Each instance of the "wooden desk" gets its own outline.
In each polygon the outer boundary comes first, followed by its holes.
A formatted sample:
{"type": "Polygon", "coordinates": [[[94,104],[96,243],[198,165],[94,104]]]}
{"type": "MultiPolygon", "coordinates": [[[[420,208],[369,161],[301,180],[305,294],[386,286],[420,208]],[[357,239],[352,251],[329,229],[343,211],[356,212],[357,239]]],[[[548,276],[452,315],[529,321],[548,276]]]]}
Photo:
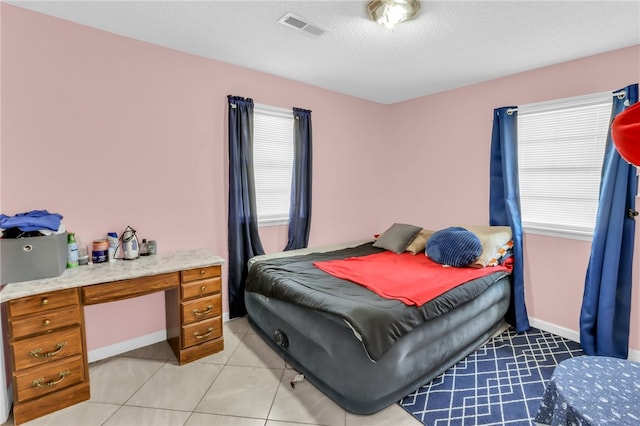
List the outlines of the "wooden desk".
{"type": "Polygon", "coordinates": [[[11,355],[11,371],[14,399],[13,412],[15,425],[25,422],[90,398],[90,391],[83,306],[121,300],[161,291],[165,292],[167,340],[181,365],[220,351],[224,348],[222,329],[221,267],[224,260],[205,250],[192,250],[145,257],[132,261],[121,261],[85,266],[66,270],[60,277],[8,284],[0,292],[0,303],[6,303],[8,336],[11,355]]]}

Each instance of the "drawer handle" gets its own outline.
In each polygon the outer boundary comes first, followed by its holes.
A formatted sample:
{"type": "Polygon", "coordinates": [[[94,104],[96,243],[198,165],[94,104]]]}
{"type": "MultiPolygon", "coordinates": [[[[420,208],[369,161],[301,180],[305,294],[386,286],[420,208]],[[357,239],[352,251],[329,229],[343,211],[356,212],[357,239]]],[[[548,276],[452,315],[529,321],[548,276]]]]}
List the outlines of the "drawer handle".
{"type": "Polygon", "coordinates": [[[203,311],[199,311],[196,309],[195,308],[192,312],[194,316],[202,316],[206,315],[212,311],[213,305],[208,305],[206,309],[203,311]]]}
{"type": "Polygon", "coordinates": [[[30,351],[30,355],[36,358],[45,357],[50,357],[55,355],[59,353],[67,344],[66,340],[65,342],[58,343],[56,344],[56,348],[54,351],[45,353],[46,354],[41,354],[42,350],[41,348],[30,351]]]}
{"type": "Polygon", "coordinates": [[[48,319],[45,319],[43,322],[43,326],[49,326],[51,323],[52,322],[48,319]]]}
{"type": "Polygon", "coordinates": [[[207,337],[210,336],[213,330],[213,328],[209,327],[206,333],[201,335],[197,331],[193,333],[194,338],[198,339],[202,339],[207,337]]]}
{"type": "Polygon", "coordinates": [[[200,275],[204,275],[206,271],[205,270],[201,270],[200,273],[200,275]]]}
{"type": "Polygon", "coordinates": [[[49,301],[48,300],[47,298],[43,298],[41,301],[42,306],[43,305],[47,305],[49,301]]]}
{"type": "Polygon", "coordinates": [[[46,380],[44,378],[40,378],[33,381],[33,386],[38,387],[44,387],[46,386],[51,387],[56,385],[62,382],[65,378],[71,374],[70,370],[66,370],[59,373],[58,374],[60,378],[57,380],[53,380],[46,383],[42,383],[46,380]]]}
{"type": "Polygon", "coordinates": [[[206,286],[203,285],[203,287],[202,285],[200,289],[202,293],[203,292],[206,290],[206,286]]]}

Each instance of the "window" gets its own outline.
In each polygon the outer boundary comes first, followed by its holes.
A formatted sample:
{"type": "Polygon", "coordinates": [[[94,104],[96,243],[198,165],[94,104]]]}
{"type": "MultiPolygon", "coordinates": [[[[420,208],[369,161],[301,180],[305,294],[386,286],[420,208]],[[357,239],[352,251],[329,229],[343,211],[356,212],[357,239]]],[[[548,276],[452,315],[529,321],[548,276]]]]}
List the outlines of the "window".
{"type": "Polygon", "coordinates": [[[520,196],[523,229],[528,232],[585,239],[590,239],[593,234],[598,202],[601,173],[612,105],[612,93],[602,93],[535,104],[518,106],[518,151],[520,196]]]}
{"type": "Polygon", "coordinates": [[[256,104],[254,108],[254,174],[256,189],[257,212],[259,225],[288,224],[293,160],[293,114],[291,110],[256,104]]]}

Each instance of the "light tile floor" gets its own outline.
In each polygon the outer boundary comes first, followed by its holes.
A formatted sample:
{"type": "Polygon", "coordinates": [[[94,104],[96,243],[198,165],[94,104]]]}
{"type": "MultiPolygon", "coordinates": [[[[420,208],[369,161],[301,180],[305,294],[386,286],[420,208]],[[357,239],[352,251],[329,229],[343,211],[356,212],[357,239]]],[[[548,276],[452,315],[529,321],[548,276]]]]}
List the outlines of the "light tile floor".
{"type": "MultiPolygon", "coordinates": [[[[367,425],[414,426],[422,424],[396,404],[371,416],[358,416],[345,411],[305,380],[291,389],[290,380],[298,373],[284,364],[284,360],[255,334],[245,318],[224,322],[225,347],[224,351],[180,367],[168,345],[163,342],[90,364],[91,399],[24,424],[26,426],[88,426],[95,425],[116,426],[187,426],[210,425],[237,426],[363,426],[367,425]]],[[[14,425],[11,417],[5,425],[14,425]]]]}

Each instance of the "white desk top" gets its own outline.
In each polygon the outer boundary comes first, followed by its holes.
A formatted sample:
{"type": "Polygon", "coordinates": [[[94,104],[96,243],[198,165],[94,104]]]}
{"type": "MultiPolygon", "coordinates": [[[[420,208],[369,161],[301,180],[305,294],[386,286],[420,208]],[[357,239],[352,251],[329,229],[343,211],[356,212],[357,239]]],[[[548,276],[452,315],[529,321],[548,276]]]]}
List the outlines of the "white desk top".
{"type": "Polygon", "coordinates": [[[84,286],[166,273],[215,265],[220,265],[224,263],[224,259],[205,249],[179,251],[148,256],[143,256],[135,260],[119,260],[67,269],[57,277],[6,284],[0,292],[0,303],[27,296],[53,291],[84,286]]]}

